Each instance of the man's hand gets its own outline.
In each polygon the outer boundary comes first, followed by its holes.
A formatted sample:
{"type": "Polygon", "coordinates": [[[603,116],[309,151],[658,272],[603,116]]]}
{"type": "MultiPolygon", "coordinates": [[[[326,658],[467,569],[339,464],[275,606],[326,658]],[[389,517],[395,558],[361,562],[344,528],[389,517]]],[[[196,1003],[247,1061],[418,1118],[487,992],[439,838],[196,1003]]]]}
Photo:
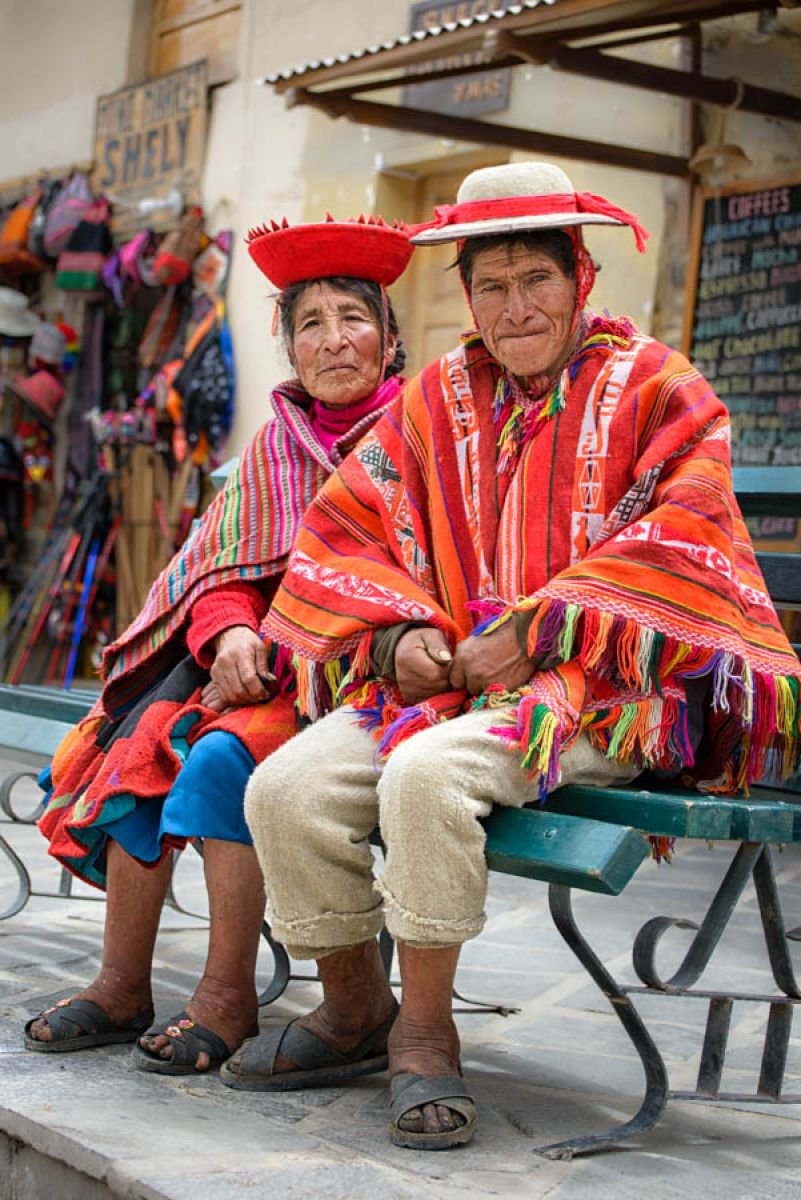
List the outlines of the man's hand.
{"type": "Polygon", "coordinates": [[[445,636],[436,628],[424,626],[408,630],[399,640],[395,648],[394,663],[395,678],[404,700],[408,704],[414,704],[450,689],[449,676],[453,658],[445,636]]]}
{"type": "Polygon", "coordinates": [[[520,650],[513,621],[509,620],[492,633],[466,638],[457,645],[450,672],[450,686],[455,690],[466,689],[470,695],[479,695],[491,684],[502,684],[510,693],[528,683],[535,671],[537,665],[520,650]]]}
{"type": "Polygon", "coordinates": [[[225,708],[259,703],[267,699],[271,694],[267,685],[275,680],[268,667],[268,648],[258,635],[247,626],[233,626],[220,633],[215,640],[215,659],[211,669],[211,683],[216,687],[216,693],[208,692],[215,702],[211,706],[221,711],[225,708]]]}

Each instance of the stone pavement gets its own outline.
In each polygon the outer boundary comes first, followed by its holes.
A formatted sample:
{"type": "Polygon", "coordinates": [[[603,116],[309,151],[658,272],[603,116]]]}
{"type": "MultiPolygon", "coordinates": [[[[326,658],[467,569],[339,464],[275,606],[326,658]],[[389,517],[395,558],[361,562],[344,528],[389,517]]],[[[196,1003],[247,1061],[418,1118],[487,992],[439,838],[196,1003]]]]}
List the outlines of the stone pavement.
{"type": "MultiPolygon", "coordinates": [[[[327,1198],[333,1200],[506,1197],[557,1200],[661,1200],[702,1195],[708,1200],[793,1200],[801,1194],[801,1105],[697,1104],[674,1101],[656,1129],[626,1148],[570,1162],[545,1160],[531,1149],[576,1131],[598,1131],[635,1113],[641,1098],[642,1068],[607,1003],[584,974],[551,925],[544,886],[493,874],[486,931],[465,949],[457,983],[462,993],[520,1007],[517,1014],[459,1013],[464,1068],[476,1091],[482,1128],[472,1145],[449,1153],[422,1153],[393,1148],[386,1136],[387,1079],[378,1076],[345,1088],[274,1096],[234,1092],[212,1077],[161,1077],[132,1070],[127,1046],[60,1055],[37,1055],[22,1049],[22,1024],[47,1003],[78,988],[95,974],[101,948],[103,902],[34,898],[20,914],[0,924],[0,1200],[218,1200],[327,1198]]],[[[609,967],[630,979],[627,945],[646,915],[697,915],[727,864],[730,848],[683,843],[672,866],[645,864],[621,898],[574,896],[579,922],[609,967]]],[[[202,968],[206,938],[202,919],[167,909],[156,949],[155,990],[160,1018],[179,1012],[202,968]]],[[[641,1005],[665,1056],[674,1088],[693,1087],[706,1012],[704,1003],[660,997],[641,1005]]],[[[735,970],[747,991],[772,990],[753,893],[746,892],[703,983],[713,987],[735,970]]],[[[735,1006],[724,1085],[730,1090],[753,1090],[758,1073],[766,1011],[762,1005],[735,1006]]],[[[1,830],[31,866],[35,888],[52,889],[58,878],[34,829],[3,823],[1,830]]],[[[788,926],[801,924],[801,854],[796,846],[776,859],[788,926]]],[[[190,852],[181,857],[175,891],[184,907],[199,912],[204,902],[200,860],[190,852]]],[[[296,981],[273,1007],[262,1011],[262,1026],[317,1003],[317,983],[296,981]]],[[[786,1091],[801,1092],[801,1033],[797,1026],[791,1046],[786,1091]]],[[[15,885],[5,859],[0,854],[0,911],[7,905],[15,885]]],[[[672,934],[662,953],[675,961],[686,935],[672,934]]],[[[270,975],[270,955],[264,948],[262,982],[270,975]]]]}

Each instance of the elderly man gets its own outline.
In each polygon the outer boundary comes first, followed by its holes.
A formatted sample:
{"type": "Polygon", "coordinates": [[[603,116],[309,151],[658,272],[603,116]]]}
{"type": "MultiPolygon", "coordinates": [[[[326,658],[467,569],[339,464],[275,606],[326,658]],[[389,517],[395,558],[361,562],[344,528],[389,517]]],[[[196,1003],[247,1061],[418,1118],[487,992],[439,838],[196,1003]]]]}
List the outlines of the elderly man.
{"type": "Polygon", "coordinates": [[[247,787],[246,814],[265,876],[274,932],[297,958],[317,958],[325,999],[316,1011],[246,1044],[221,1071],[226,1084],[269,1091],[337,1084],[390,1065],[393,1142],[415,1149],[443,1148],[469,1141],[477,1126],[474,1103],[462,1076],[450,1001],[460,945],[482,930],[487,879],[482,822],[494,804],[522,806],[571,781],[611,785],[649,769],[684,774],[706,790],[736,790],[772,764],[789,770],[797,754],[799,668],[767,598],[731,488],[728,415],[706,382],[683,357],[620,320],[585,310],[595,270],[580,233],[584,224],[630,225],[642,250],[646,236],[633,217],[595,195],[576,194],[566,174],[545,163],[524,163],[474,172],[417,242],[457,241],[459,271],[478,330],[413,381],[308,509],[293,556],[263,631],[308,661],[298,689],[301,706],[314,715],[332,688],[339,708],[260,764],[247,787]],[[399,1012],[380,966],[374,937],[384,922],[397,941],[403,992],[399,1012]],[[368,837],[377,824],[387,848],[383,876],[375,881],[368,837]]]}

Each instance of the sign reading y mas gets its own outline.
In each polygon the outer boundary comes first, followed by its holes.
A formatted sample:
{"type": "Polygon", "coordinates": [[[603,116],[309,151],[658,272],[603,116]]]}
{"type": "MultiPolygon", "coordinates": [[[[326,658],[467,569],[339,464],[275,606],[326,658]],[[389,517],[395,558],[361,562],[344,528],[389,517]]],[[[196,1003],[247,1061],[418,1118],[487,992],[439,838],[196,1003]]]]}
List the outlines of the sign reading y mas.
{"type": "Polygon", "coordinates": [[[121,232],[143,227],[162,229],[176,223],[176,215],[167,210],[143,215],[135,205],[146,199],[165,199],[176,189],[186,203],[199,203],[206,132],[206,64],[204,60],[132,87],[98,98],[95,143],[95,164],[92,182],[94,192],[107,193],[114,204],[114,232],[121,232]]]}
{"type": "MultiPolygon", "coordinates": [[[[509,68],[492,69],[436,81],[409,84],[404,87],[402,103],[417,108],[458,116],[477,116],[506,110],[509,103],[509,68]]],[[[490,12],[501,13],[513,6],[513,0],[460,0],[456,3],[439,0],[423,0],[412,5],[410,13],[410,31],[435,31],[458,22],[469,22],[478,17],[486,17],[490,12]]],[[[423,79],[428,72],[446,69],[452,70],[482,62],[482,54],[464,54],[439,57],[408,72],[423,79]]]]}

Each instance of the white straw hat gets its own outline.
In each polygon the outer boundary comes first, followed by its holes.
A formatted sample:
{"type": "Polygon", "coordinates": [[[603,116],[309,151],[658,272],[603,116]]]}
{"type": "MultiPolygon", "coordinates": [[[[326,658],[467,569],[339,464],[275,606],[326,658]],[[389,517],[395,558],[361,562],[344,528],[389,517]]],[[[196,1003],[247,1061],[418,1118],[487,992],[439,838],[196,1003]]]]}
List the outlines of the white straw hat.
{"type": "Polygon", "coordinates": [[[27,297],[22,293],[12,288],[0,287],[0,335],[15,337],[28,337],[33,334],[39,323],[39,318],[29,310],[27,297]]]}
{"type": "Polygon", "coordinates": [[[478,169],[467,176],[459,187],[455,205],[437,206],[433,223],[413,236],[412,242],[422,245],[457,241],[470,237],[593,224],[630,226],[634,231],[638,249],[644,250],[647,234],[634,216],[601,197],[588,193],[576,193],[569,177],[560,167],[550,163],[528,161],[478,169]]]}

